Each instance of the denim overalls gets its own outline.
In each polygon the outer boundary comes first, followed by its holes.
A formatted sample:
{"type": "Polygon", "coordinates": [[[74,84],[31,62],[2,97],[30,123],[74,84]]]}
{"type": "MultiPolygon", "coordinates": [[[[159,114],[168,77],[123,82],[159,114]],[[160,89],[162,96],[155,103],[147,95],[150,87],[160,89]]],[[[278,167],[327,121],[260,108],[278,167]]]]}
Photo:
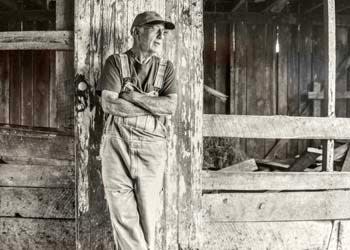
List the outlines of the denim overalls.
{"type": "MultiPolygon", "coordinates": [[[[102,176],[105,192],[110,214],[115,242],[121,250],[153,250],[155,241],[155,224],[160,212],[160,195],[163,185],[164,170],[167,159],[167,150],[166,129],[164,123],[158,118],[150,115],[126,118],[109,115],[105,123],[104,132],[100,152],[102,160],[102,176]]],[[[123,77],[130,77],[130,72],[127,55],[121,53],[122,73],[123,77]]],[[[162,83],[165,67],[161,60],[156,77],[156,84],[162,83]]]]}

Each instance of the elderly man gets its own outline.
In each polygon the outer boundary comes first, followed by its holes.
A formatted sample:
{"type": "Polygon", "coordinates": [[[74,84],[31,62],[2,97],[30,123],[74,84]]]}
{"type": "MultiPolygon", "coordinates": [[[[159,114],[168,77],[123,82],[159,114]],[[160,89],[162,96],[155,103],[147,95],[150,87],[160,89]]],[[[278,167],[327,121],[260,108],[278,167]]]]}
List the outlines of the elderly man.
{"type": "Polygon", "coordinates": [[[101,75],[102,107],[107,116],[101,145],[102,175],[107,201],[109,208],[115,242],[121,250],[153,250],[155,242],[155,225],[160,203],[160,194],[163,184],[164,169],[167,158],[167,150],[165,117],[175,113],[177,99],[175,77],[173,64],[169,61],[159,57],[167,31],[175,28],[174,24],[165,20],[155,12],[148,11],[137,15],[131,27],[131,32],[134,42],[132,48],[124,53],[110,56],[106,61],[101,75]]]}

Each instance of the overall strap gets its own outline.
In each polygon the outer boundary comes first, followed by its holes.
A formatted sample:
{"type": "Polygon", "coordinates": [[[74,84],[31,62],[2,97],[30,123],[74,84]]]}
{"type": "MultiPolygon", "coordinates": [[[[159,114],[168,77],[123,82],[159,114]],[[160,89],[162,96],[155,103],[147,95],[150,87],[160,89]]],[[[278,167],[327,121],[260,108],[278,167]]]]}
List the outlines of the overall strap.
{"type": "Polygon", "coordinates": [[[121,53],[123,54],[119,54],[121,62],[121,66],[122,70],[121,75],[122,73],[122,78],[130,78],[131,76],[128,57],[125,53],[121,53]]]}
{"type": "Polygon", "coordinates": [[[157,73],[154,84],[154,89],[157,91],[159,91],[163,86],[165,70],[167,65],[167,60],[162,58],[160,58],[160,60],[157,73]]]}

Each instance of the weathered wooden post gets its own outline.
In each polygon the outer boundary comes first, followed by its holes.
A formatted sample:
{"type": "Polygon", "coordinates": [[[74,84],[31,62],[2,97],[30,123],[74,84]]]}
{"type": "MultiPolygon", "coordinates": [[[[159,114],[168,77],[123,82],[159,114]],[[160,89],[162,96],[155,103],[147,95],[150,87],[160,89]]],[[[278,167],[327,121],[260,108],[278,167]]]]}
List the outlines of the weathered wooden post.
{"type": "MultiPolygon", "coordinates": [[[[335,8],[335,0],[324,0],[324,5],[325,43],[325,83],[324,89],[325,95],[325,112],[324,116],[335,118],[335,97],[336,75],[336,31],[335,8]]],[[[324,142],[323,157],[323,171],[333,171],[334,166],[333,162],[334,148],[334,140],[328,140],[324,142]]]]}
{"type": "Polygon", "coordinates": [[[76,144],[77,206],[77,249],[112,249],[113,245],[108,212],[105,202],[101,179],[101,165],[98,155],[102,124],[102,114],[95,91],[103,63],[110,54],[124,51],[131,46],[130,28],[133,20],[137,13],[147,10],[154,10],[176,23],[176,29],[170,37],[165,47],[165,56],[175,64],[178,81],[178,110],[173,120],[174,125],[171,135],[168,153],[169,157],[165,179],[164,200],[163,212],[157,242],[157,249],[200,249],[200,223],[201,219],[200,206],[201,191],[200,174],[202,166],[202,106],[203,66],[202,59],[203,37],[202,19],[203,5],[202,0],[188,0],[184,1],[176,0],[144,0],[135,2],[131,0],[75,0],[75,58],[76,84],[84,80],[88,85],[87,90],[76,97],[76,144]]]}

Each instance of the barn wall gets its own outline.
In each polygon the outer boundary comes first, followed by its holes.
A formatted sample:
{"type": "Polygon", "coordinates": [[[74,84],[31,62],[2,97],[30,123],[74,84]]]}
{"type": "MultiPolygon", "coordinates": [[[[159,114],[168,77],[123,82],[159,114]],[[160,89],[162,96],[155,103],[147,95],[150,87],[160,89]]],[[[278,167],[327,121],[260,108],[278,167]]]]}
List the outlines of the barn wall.
{"type": "MultiPolygon", "coordinates": [[[[323,26],[304,23],[300,25],[283,23],[276,24],[269,22],[265,24],[252,18],[231,21],[221,18],[217,20],[211,15],[206,15],[204,19],[204,34],[206,38],[204,50],[205,54],[204,59],[205,75],[204,84],[219,91],[227,96],[226,102],[204,91],[204,114],[271,115],[312,116],[321,116],[322,102],[308,99],[308,93],[314,89],[314,82],[319,82],[323,90],[324,76],[324,32],[323,26]],[[277,35],[279,41],[280,51],[276,54],[276,47],[277,35]]],[[[237,162],[242,154],[249,158],[264,159],[276,142],[276,140],[248,139],[204,138],[205,161],[207,165],[213,167],[213,160],[210,156],[214,145],[218,145],[224,148],[236,148],[237,162]]],[[[312,141],[298,140],[290,140],[279,152],[275,157],[279,159],[291,158],[305,151],[306,147],[312,145],[312,141]]],[[[349,50],[349,27],[339,26],[337,30],[337,64],[339,65],[347,58],[349,50]]],[[[338,99],[336,105],[336,117],[349,117],[349,101],[345,99],[338,99]]],[[[342,72],[338,78],[336,87],[339,92],[346,91],[350,82],[346,72],[342,72]]],[[[229,162],[214,166],[215,167],[223,168],[229,162]]]]}

